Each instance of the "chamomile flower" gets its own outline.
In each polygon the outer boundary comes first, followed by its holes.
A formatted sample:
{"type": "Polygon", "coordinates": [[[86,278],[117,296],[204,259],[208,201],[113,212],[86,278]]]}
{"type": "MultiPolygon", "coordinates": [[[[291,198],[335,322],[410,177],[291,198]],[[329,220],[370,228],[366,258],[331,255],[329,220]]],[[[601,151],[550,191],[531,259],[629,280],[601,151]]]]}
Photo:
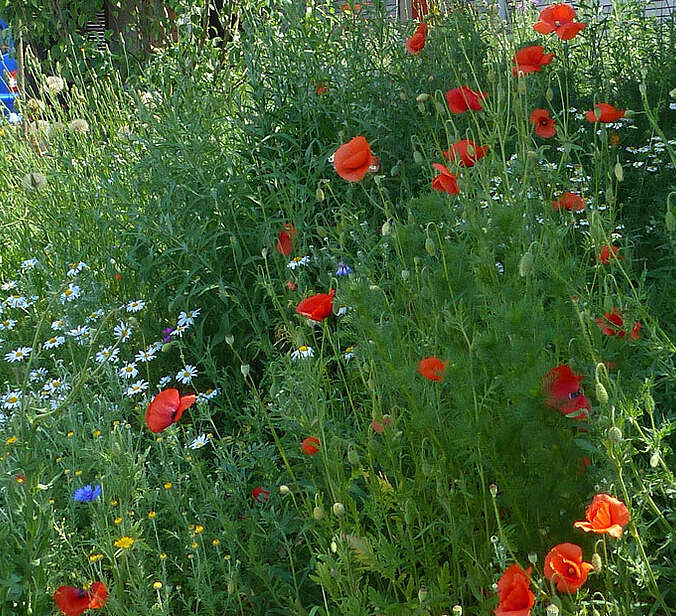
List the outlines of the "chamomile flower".
{"type": "Polygon", "coordinates": [[[135,382],[126,390],[125,395],[129,397],[136,395],[143,392],[149,387],[149,383],[142,379],[135,382]]]}
{"type": "Polygon", "coordinates": [[[188,329],[188,325],[181,325],[177,324],[175,328],[173,330],[171,334],[173,336],[175,336],[180,338],[182,337],[184,332],[188,329]]]}
{"type": "Polygon", "coordinates": [[[307,265],[310,261],[310,256],[304,256],[302,257],[294,257],[287,265],[288,268],[294,270],[298,267],[307,265]]]}
{"type": "Polygon", "coordinates": [[[135,357],[135,362],[147,363],[155,359],[157,351],[155,345],[150,345],[147,349],[138,351],[135,357]]]}
{"type": "Polygon", "coordinates": [[[0,331],[9,331],[13,329],[16,325],[17,321],[14,319],[5,319],[7,320],[0,321],[0,331]]]}
{"type": "Polygon", "coordinates": [[[171,377],[167,375],[164,375],[166,376],[161,377],[158,383],[158,389],[162,389],[166,387],[171,381],[171,377]]]}
{"type": "Polygon", "coordinates": [[[21,391],[9,391],[4,397],[2,401],[4,409],[11,410],[20,406],[22,393],[21,391]]]}
{"type": "Polygon", "coordinates": [[[220,389],[216,388],[215,389],[209,388],[205,392],[201,392],[197,394],[197,399],[201,401],[207,401],[211,400],[220,394],[220,389]]]}
{"type": "Polygon", "coordinates": [[[23,346],[9,352],[5,354],[5,360],[10,363],[20,362],[28,358],[32,350],[32,347],[23,346]]]}
{"type": "Polygon", "coordinates": [[[175,377],[178,382],[183,384],[187,384],[191,382],[198,374],[197,368],[191,365],[187,365],[179,371],[175,377]]]}
{"type": "Polygon", "coordinates": [[[196,438],[190,443],[189,447],[194,450],[201,448],[207,444],[209,440],[209,436],[202,434],[196,438]]]}
{"type": "Polygon", "coordinates": [[[349,361],[350,359],[354,358],[354,346],[350,346],[345,349],[344,358],[345,361],[349,361]]]}
{"type": "Polygon", "coordinates": [[[31,382],[35,382],[43,380],[46,378],[48,373],[46,368],[42,367],[30,371],[29,375],[29,379],[31,382]]]}
{"type": "Polygon", "coordinates": [[[178,325],[188,327],[194,324],[195,319],[200,315],[200,309],[194,309],[189,311],[183,312],[180,313],[177,321],[178,325]]]}
{"type": "Polygon", "coordinates": [[[56,320],[51,323],[51,329],[55,331],[62,330],[66,327],[66,323],[64,319],[58,319],[60,320],[56,320]]]}
{"type": "Polygon", "coordinates": [[[67,332],[68,335],[74,338],[78,341],[82,341],[84,339],[88,339],[90,335],[91,331],[90,327],[86,325],[79,325],[72,329],[67,332]]]}
{"type": "Polygon", "coordinates": [[[0,412],[0,426],[1,426],[7,421],[8,417],[4,413],[0,412]]]}
{"type": "Polygon", "coordinates": [[[22,271],[28,271],[33,269],[37,266],[39,262],[36,258],[29,258],[31,259],[27,259],[22,262],[21,267],[22,271]]]}
{"type": "Polygon", "coordinates": [[[102,309],[98,309],[90,313],[86,320],[90,322],[94,321],[100,318],[104,315],[104,311],[102,309]]]}
{"type": "Polygon", "coordinates": [[[85,263],[80,261],[76,263],[72,263],[70,268],[67,273],[68,278],[69,277],[73,277],[80,273],[83,269],[87,267],[85,263]]]}
{"type": "Polygon", "coordinates": [[[119,359],[119,348],[114,348],[109,346],[104,348],[97,352],[95,358],[98,363],[102,363],[108,361],[112,363],[116,363],[119,359]]]}
{"type": "Polygon", "coordinates": [[[126,323],[122,321],[113,329],[114,335],[123,343],[127,341],[131,335],[133,329],[126,323]]]}
{"type": "Polygon", "coordinates": [[[24,296],[17,294],[12,295],[5,299],[5,303],[11,308],[27,308],[30,304],[28,300],[24,296]]]}
{"type": "Polygon", "coordinates": [[[64,291],[61,295],[61,300],[62,304],[73,301],[81,296],[81,288],[73,283],[69,283],[68,287],[64,291]]]}
{"type": "Polygon", "coordinates": [[[43,345],[44,349],[48,349],[57,348],[63,344],[66,340],[64,336],[54,336],[49,339],[45,341],[43,345]]]}
{"type": "Polygon", "coordinates": [[[296,350],[291,353],[291,360],[297,360],[303,358],[309,358],[314,356],[314,350],[308,346],[302,345],[296,350]]]}
{"type": "Polygon", "coordinates": [[[134,378],[138,373],[137,367],[135,362],[130,362],[122,367],[119,371],[119,376],[127,379],[134,378]]]}
{"type": "Polygon", "coordinates": [[[142,300],[132,300],[127,303],[126,307],[126,311],[130,313],[134,313],[138,312],[144,308],[147,304],[142,300]]]}
{"type": "Polygon", "coordinates": [[[55,378],[45,382],[42,389],[50,394],[52,394],[58,391],[63,392],[69,391],[70,387],[67,383],[62,380],[58,378],[55,378]]]}
{"type": "Polygon", "coordinates": [[[17,282],[13,280],[9,280],[9,281],[3,283],[0,287],[2,290],[6,291],[13,290],[17,288],[17,282]]]}

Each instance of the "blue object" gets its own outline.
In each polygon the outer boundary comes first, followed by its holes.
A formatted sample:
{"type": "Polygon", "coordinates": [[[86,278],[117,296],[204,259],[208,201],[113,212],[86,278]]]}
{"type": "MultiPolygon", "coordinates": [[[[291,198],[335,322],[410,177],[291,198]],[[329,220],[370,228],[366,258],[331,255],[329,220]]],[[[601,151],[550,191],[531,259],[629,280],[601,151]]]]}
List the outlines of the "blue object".
{"type": "Polygon", "coordinates": [[[76,489],[73,498],[74,501],[79,502],[91,502],[97,500],[101,493],[101,486],[96,484],[93,488],[91,484],[87,484],[86,486],[76,489]]]}
{"type": "Polygon", "coordinates": [[[17,96],[16,81],[16,72],[18,68],[17,62],[13,56],[14,52],[14,47],[11,39],[8,35],[6,22],[0,18],[0,50],[1,54],[0,67],[0,105],[5,116],[14,110],[14,100],[17,96]]]}

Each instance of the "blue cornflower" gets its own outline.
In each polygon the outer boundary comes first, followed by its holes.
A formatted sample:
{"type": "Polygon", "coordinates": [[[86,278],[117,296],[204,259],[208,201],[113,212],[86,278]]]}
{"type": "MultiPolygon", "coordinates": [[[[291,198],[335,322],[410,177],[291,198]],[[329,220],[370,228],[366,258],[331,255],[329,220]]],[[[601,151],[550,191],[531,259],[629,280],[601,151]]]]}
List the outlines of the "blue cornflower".
{"type": "Polygon", "coordinates": [[[76,490],[73,496],[73,500],[79,502],[89,502],[97,500],[101,493],[101,486],[97,485],[92,488],[91,483],[85,486],[77,489],[76,490]]]}
{"type": "Polygon", "coordinates": [[[338,263],[338,268],[336,272],[337,277],[338,276],[346,276],[350,274],[352,270],[352,269],[341,260],[338,263]]]}

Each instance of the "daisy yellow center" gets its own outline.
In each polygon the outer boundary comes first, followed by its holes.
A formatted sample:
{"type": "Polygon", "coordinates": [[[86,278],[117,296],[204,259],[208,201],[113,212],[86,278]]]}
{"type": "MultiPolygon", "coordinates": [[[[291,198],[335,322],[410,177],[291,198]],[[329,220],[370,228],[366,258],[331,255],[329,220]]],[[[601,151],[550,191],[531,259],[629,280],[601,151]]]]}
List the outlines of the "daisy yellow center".
{"type": "Polygon", "coordinates": [[[294,257],[293,260],[293,262],[297,262],[295,263],[302,261],[302,257],[294,257]]]}
{"type": "Polygon", "coordinates": [[[306,352],[308,349],[308,347],[306,346],[300,346],[299,349],[300,352],[306,352]]]}

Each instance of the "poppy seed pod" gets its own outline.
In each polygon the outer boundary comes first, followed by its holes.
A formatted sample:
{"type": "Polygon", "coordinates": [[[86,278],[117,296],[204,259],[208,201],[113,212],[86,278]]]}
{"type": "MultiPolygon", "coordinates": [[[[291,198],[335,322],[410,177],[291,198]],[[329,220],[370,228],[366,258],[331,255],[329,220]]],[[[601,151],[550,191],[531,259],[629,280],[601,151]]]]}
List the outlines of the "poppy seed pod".
{"type": "Polygon", "coordinates": [[[531,564],[536,564],[538,560],[538,556],[537,553],[533,552],[532,552],[528,554],[528,559],[531,564]]]}
{"type": "Polygon", "coordinates": [[[622,432],[617,426],[613,426],[607,430],[607,437],[610,442],[614,443],[618,443],[622,440],[623,436],[622,432]]]}
{"type": "Polygon", "coordinates": [[[345,509],[343,504],[339,502],[337,502],[333,504],[332,509],[333,512],[336,517],[341,517],[345,514],[345,509]]]}
{"type": "Polygon", "coordinates": [[[381,235],[384,236],[391,234],[392,230],[392,226],[389,220],[386,220],[383,224],[381,228],[381,235]]]}

